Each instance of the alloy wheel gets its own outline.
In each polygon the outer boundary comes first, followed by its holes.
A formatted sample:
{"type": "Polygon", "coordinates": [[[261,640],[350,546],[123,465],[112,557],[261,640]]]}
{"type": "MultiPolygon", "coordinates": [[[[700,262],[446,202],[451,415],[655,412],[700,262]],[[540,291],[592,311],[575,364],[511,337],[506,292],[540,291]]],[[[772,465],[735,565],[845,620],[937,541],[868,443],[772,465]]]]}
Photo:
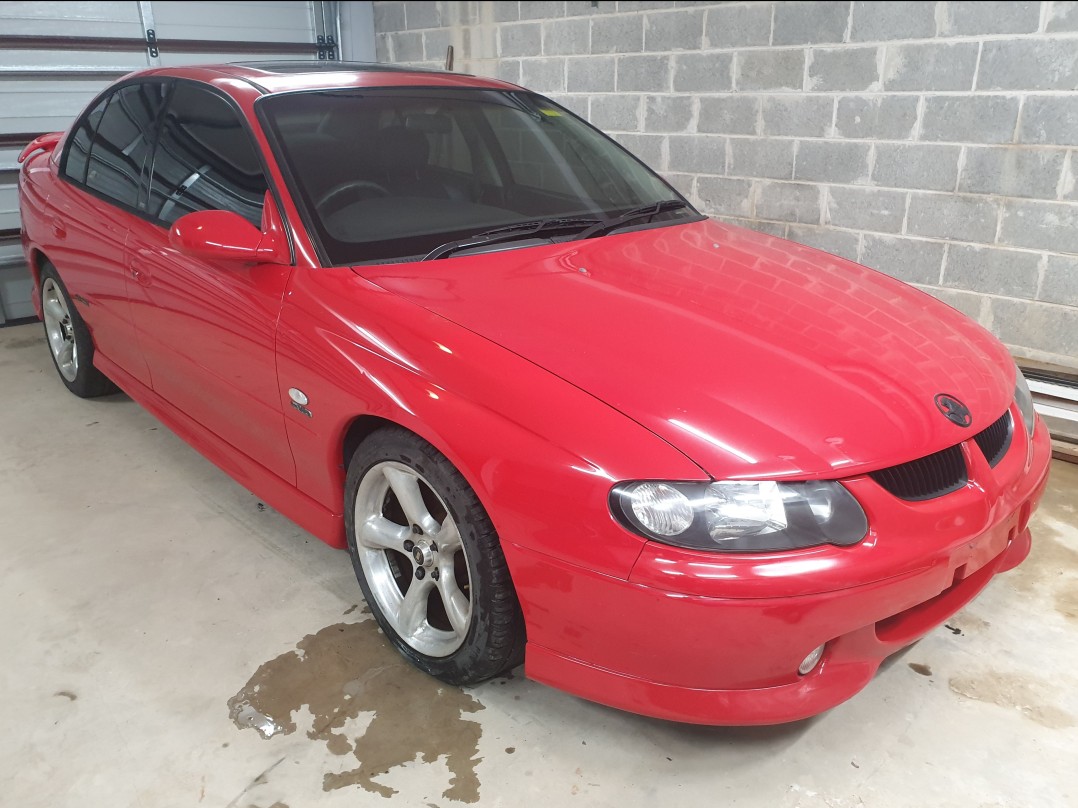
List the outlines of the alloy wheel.
{"type": "Polygon", "coordinates": [[[447,657],[463,645],[472,622],[471,584],[467,557],[456,525],[442,498],[421,474],[400,462],[386,461],[370,467],[359,484],[355,506],[355,535],[359,560],[377,606],[400,637],[417,652],[432,657],[447,657]]]}

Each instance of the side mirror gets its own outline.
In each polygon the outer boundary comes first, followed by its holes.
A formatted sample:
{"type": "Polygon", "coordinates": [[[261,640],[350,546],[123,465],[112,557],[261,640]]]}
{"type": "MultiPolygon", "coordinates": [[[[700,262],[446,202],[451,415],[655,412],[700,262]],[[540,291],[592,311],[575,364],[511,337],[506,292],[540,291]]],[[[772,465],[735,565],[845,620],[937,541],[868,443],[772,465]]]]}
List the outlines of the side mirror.
{"type": "Polygon", "coordinates": [[[231,211],[208,210],[190,213],[183,216],[174,223],[169,234],[169,241],[174,248],[189,255],[207,259],[256,263],[289,264],[291,259],[283,234],[278,228],[269,228],[267,232],[262,232],[241,216],[231,211]]]}

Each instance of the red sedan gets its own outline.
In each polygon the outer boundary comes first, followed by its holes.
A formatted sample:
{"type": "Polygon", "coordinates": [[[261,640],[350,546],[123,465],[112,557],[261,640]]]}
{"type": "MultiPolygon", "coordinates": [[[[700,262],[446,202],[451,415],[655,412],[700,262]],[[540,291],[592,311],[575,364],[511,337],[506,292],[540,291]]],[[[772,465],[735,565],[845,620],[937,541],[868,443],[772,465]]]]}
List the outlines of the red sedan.
{"type": "Polygon", "coordinates": [[[67,133],[43,136],[23,151],[20,187],[25,252],[36,280],[36,302],[62,383],[84,398],[121,388],[228,473],[323,541],[349,551],[364,596],[387,637],[418,667],[452,684],[474,684],[524,662],[529,676],[583,697],[643,714],[706,724],[776,723],[810,716],[850,698],[870,680],[882,660],[939,624],[1030,551],[1029,519],[1045,487],[1051,448],[1022,377],[1002,344],[962,314],[885,275],[816,250],[707,220],[668,184],[612,141],[556,103],[510,84],[468,76],[357,65],[266,63],[149,70],[127,76],[97,97],[67,133]]]}

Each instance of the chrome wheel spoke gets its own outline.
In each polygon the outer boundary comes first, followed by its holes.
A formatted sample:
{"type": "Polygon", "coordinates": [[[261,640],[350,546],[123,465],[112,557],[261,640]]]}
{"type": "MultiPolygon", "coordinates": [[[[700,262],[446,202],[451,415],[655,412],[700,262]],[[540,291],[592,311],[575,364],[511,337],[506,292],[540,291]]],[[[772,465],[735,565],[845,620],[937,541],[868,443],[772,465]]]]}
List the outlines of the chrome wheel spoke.
{"type": "Polygon", "coordinates": [[[62,366],[64,366],[72,364],[74,360],[74,353],[75,347],[73,342],[65,342],[56,355],[57,362],[62,366]]]}
{"type": "Polygon", "coordinates": [[[461,538],[457,527],[451,516],[447,514],[434,538],[441,553],[450,555],[461,547],[461,538]]]}
{"type": "Polygon", "coordinates": [[[457,585],[451,559],[442,566],[437,584],[442,601],[447,615],[455,633],[462,637],[467,633],[470,619],[471,606],[468,598],[457,585]]]}
{"type": "Polygon", "coordinates": [[[57,298],[51,298],[44,301],[43,306],[46,314],[58,321],[65,319],[68,315],[66,310],[57,298]]]}
{"type": "Polygon", "coordinates": [[[437,521],[430,514],[423,500],[418,477],[413,474],[391,466],[385,466],[384,473],[386,478],[410,524],[419,526],[425,533],[432,534],[437,533],[440,527],[437,521]]]}
{"type": "Polygon", "coordinates": [[[427,622],[427,610],[428,596],[433,582],[428,578],[413,580],[401,603],[397,616],[398,629],[404,638],[415,639],[427,622]]]}
{"type": "Polygon", "coordinates": [[[372,549],[390,549],[403,552],[403,543],[407,537],[411,535],[411,529],[397,524],[381,516],[373,516],[357,528],[357,540],[360,545],[372,549]]]}

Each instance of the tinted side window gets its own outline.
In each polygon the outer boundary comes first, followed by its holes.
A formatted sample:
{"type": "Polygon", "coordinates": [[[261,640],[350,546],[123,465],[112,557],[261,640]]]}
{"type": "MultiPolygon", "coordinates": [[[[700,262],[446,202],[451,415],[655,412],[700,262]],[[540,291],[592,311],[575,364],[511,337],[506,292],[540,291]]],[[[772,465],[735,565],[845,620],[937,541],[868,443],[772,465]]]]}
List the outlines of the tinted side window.
{"type": "Polygon", "coordinates": [[[196,85],[182,82],[177,84],[164,117],[152,168],[149,203],[149,212],[168,225],[187,213],[204,210],[226,210],[235,212],[252,222],[256,227],[260,227],[263,201],[267,186],[255,146],[233,107],[221,97],[196,85]]]}
{"type": "Polygon", "coordinates": [[[81,184],[85,182],[89,155],[92,141],[109,100],[107,95],[85,116],[80,120],[77,126],[70,136],[70,142],[68,146],[63,171],[64,175],[81,184]]]}
{"type": "Polygon", "coordinates": [[[85,182],[88,187],[108,197],[133,208],[137,207],[140,178],[150,151],[156,119],[163,104],[168,86],[165,82],[145,82],[124,87],[112,94],[97,127],[89,155],[85,182]]]}

